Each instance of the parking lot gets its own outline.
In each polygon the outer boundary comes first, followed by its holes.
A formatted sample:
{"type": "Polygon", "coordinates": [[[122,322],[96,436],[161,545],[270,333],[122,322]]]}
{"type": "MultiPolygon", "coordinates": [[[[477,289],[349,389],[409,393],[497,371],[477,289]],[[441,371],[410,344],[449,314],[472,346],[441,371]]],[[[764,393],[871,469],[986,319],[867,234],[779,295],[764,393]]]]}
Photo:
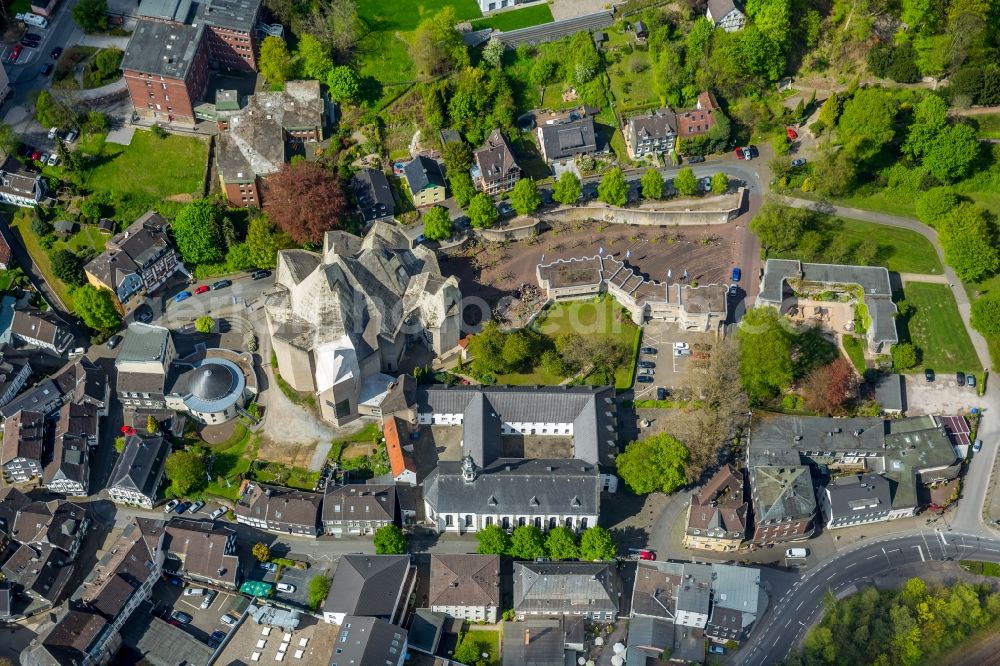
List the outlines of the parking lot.
{"type": "Polygon", "coordinates": [[[684,374],[689,371],[692,360],[706,359],[715,339],[713,334],[680,330],[676,325],[659,322],[650,322],[644,326],[641,348],[656,348],[656,355],[640,354],[639,362],[648,361],[655,364],[651,375],[654,380],[650,383],[636,382],[634,390],[636,400],[656,399],[656,389],[662,387],[671,392],[684,384],[684,374]],[[692,354],[678,356],[674,354],[674,343],[682,342],[688,345],[687,349],[692,354]]]}
{"type": "Polygon", "coordinates": [[[199,640],[206,643],[214,630],[228,631],[228,627],[220,621],[220,617],[226,614],[238,617],[249,603],[243,596],[231,591],[219,591],[207,609],[200,608],[205,596],[185,596],[182,591],[189,587],[202,587],[197,584],[189,584],[182,587],[162,581],[153,588],[153,601],[156,606],[156,613],[167,620],[172,610],[180,611],[192,617],[191,622],[186,624],[180,623],[176,625],[199,640]]]}
{"type": "Polygon", "coordinates": [[[273,592],[273,598],[280,602],[304,608],[309,608],[308,587],[309,580],[315,575],[323,572],[319,569],[302,570],[291,567],[282,567],[280,571],[280,578],[276,578],[277,572],[268,572],[258,563],[253,568],[248,579],[258,580],[275,585],[281,583],[293,586],[294,592],[279,591],[276,586],[273,592]]]}

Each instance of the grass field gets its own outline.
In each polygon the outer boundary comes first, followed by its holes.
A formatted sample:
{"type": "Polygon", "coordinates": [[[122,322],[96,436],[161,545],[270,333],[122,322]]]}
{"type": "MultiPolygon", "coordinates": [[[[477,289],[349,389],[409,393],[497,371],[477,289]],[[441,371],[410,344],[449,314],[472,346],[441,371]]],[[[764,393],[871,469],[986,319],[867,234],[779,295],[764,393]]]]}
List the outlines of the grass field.
{"type": "Polygon", "coordinates": [[[915,231],[844,218],[829,218],[820,232],[825,242],[818,252],[806,252],[800,247],[769,255],[774,258],[792,258],[823,263],[853,263],[859,247],[865,241],[873,241],[877,248],[871,265],[886,266],[890,271],[927,274],[941,274],[942,268],[936,252],[928,240],[915,231]],[[848,256],[836,256],[837,247],[849,249],[848,256]]]}
{"type": "Polygon", "coordinates": [[[44,276],[45,281],[49,284],[68,309],[72,309],[73,305],[69,287],[55,276],[48,254],[40,245],[38,236],[31,230],[30,217],[23,209],[18,209],[11,219],[10,228],[19,238],[44,276]]]}
{"type": "Polygon", "coordinates": [[[472,21],[473,30],[492,28],[503,32],[552,22],[554,19],[548,4],[537,4],[525,8],[503,12],[494,15],[480,20],[472,21]]]}
{"type": "MultiPolygon", "coordinates": [[[[906,323],[910,341],[922,350],[922,368],[932,368],[937,372],[978,372],[982,369],[975,350],[963,324],[956,303],[948,285],[932,283],[918,283],[912,282],[905,285],[904,298],[914,306],[914,313],[906,323]]],[[[905,341],[905,331],[901,331],[901,339],[905,341]]]]}
{"type": "Polygon", "coordinates": [[[973,116],[973,119],[978,126],[978,136],[983,139],[1000,139],[1000,113],[973,116]]]}
{"type": "Polygon", "coordinates": [[[462,637],[459,645],[467,641],[471,640],[482,646],[482,651],[489,655],[485,662],[491,666],[496,666],[501,663],[500,644],[500,631],[488,630],[469,629],[462,637]]]}
{"type": "Polygon", "coordinates": [[[136,131],[129,147],[104,142],[96,155],[96,164],[87,176],[85,186],[91,190],[146,195],[157,200],[177,195],[201,195],[208,154],[208,143],[200,138],[172,135],[161,139],[147,131],[136,131]]]}
{"type": "Polygon", "coordinates": [[[235,428],[233,435],[226,441],[211,447],[211,453],[215,457],[211,471],[212,480],[205,489],[204,494],[226,498],[235,501],[238,497],[239,486],[243,475],[250,471],[251,461],[256,458],[258,438],[239,423],[235,428]]]}

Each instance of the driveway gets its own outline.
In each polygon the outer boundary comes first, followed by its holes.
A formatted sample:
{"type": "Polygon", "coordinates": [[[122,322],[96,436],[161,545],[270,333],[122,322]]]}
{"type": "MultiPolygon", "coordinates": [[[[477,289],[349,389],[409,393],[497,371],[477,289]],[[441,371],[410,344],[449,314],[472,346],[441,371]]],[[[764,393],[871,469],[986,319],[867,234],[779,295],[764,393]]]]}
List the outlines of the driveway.
{"type": "Polygon", "coordinates": [[[973,407],[982,407],[986,401],[976,394],[976,389],[967,387],[958,387],[954,374],[942,374],[937,375],[934,382],[926,382],[923,375],[906,375],[906,398],[908,405],[907,414],[911,416],[930,414],[935,415],[950,415],[968,411],[973,407]]]}

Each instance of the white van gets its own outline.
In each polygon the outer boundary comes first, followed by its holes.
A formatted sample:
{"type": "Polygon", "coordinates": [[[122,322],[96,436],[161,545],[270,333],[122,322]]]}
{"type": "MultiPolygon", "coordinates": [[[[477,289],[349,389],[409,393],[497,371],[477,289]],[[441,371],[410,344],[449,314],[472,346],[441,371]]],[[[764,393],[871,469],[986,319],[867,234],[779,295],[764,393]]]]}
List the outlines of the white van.
{"type": "Polygon", "coordinates": [[[802,559],[807,557],[809,553],[808,549],[804,548],[791,548],[786,550],[786,558],[793,559],[802,559]]]}

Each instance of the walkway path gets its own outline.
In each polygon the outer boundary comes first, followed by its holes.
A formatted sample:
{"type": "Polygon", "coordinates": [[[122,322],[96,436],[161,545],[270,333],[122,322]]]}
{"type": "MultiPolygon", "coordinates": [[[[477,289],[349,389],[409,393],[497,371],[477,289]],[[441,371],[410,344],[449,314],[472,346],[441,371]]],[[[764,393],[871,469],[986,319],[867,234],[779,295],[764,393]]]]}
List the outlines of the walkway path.
{"type": "Polygon", "coordinates": [[[949,284],[949,280],[945,275],[937,274],[903,273],[898,273],[901,279],[904,283],[915,282],[949,284]]]}

